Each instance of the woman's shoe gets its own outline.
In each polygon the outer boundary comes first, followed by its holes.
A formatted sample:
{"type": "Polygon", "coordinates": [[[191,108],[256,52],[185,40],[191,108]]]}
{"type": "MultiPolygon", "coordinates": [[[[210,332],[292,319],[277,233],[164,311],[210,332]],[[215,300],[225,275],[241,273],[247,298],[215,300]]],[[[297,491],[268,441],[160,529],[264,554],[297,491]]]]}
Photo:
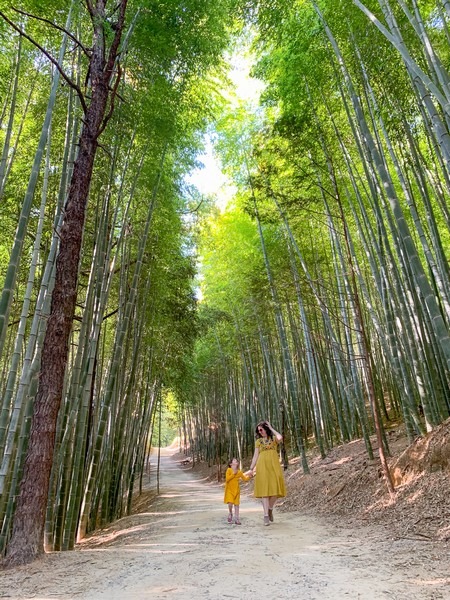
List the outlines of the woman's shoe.
{"type": "Polygon", "coordinates": [[[264,526],[266,526],[270,525],[270,521],[269,516],[264,516],[264,526]]]}
{"type": "Polygon", "coordinates": [[[274,521],[273,516],[273,509],[269,509],[268,512],[268,514],[270,522],[273,522],[274,521]]]}
{"type": "Polygon", "coordinates": [[[232,524],[233,518],[232,519],[232,514],[230,514],[229,513],[228,518],[227,520],[228,524],[232,524]]]}

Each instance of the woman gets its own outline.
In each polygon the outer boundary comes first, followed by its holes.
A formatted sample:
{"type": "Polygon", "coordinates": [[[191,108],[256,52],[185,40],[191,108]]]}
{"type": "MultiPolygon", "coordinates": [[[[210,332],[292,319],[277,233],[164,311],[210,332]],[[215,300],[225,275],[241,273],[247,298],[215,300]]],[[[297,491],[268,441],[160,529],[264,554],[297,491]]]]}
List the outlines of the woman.
{"type": "Polygon", "coordinates": [[[261,498],[264,512],[264,525],[269,525],[273,520],[273,510],[276,502],[279,497],[284,497],[286,493],[285,488],[285,484],[281,466],[278,459],[277,446],[283,439],[280,433],[274,430],[268,421],[261,421],[256,428],[256,440],[255,449],[250,468],[251,472],[256,469],[254,492],[255,497],[261,498]]]}

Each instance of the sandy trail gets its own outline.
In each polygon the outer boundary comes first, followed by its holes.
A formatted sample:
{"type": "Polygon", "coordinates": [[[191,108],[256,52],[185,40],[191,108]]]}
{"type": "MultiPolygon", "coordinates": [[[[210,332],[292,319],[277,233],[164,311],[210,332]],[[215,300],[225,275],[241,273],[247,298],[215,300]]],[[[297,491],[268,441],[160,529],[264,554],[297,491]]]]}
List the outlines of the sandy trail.
{"type": "Polygon", "coordinates": [[[335,528],[299,514],[275,511],[275,524],[263,528],[261,505],[249,497],[241,497],[241,526],[227,524],[222,487],[199,479],[189,470],[183,469],[168,455],[162,456],[161,494],[145,512],[122,519],[95,537],[88,539],[73,552],[49,554],[31,565],[0,573],[0,598],[23,599],[148,600],[213,600],[227,598],[250,600],[264,595],[274,599],[334,600],[345,599],[379,600],[386,598],[401,600],[416,598],[433,600],[450,598],[450,560],[435,560],[432,545],[414,540],[391,540],[383,538],[379,530],[352,530],[335,528]]]}

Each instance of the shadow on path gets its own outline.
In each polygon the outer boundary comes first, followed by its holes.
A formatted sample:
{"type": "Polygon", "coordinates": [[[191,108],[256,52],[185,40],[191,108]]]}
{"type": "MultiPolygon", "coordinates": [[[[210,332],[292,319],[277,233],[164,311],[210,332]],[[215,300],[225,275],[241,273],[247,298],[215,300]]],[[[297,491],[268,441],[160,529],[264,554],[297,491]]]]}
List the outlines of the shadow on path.
{"type": "Polygon", "coordinates": [[[3,573],[0,583],[0,598],[10,598],[107,600],[217,600],[227,598],[250,600],[257,598],[319,600],[379,600],[386,598],[401,600],[416,598],[431,600],[450,598],[449,564],[433,565],[431,559],[425,563],[415,552],[415,548],[380,538],[380,533],[368,529],[363,540],[361,532],[331,528],[313,519],[294,513],[275,513],[275,523],[268,527],[262,526],[262,510],[259,503],[245,496],[241,497],[241,526],[227,525],[222,486],[198,478],[192,471],[181,468],[165,451],[161,457],[160,495],[155,498],[147,510],[121,520],[80,544],[75,552],[50,554],[30,566],[3,573]]]}

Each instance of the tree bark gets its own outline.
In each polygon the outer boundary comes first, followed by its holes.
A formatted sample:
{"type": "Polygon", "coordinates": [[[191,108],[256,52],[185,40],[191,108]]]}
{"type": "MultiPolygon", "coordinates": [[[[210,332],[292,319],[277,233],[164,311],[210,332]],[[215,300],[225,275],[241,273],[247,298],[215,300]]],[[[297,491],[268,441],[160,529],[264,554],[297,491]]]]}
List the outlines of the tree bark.
{"type": "Polygon", "coordinates": [[[56,267],[56,278],[43,348],[38,390],[35,400],[29,442],[12,530],[12,535],[7,547],[5,564],[14,565],[30,562],[43,552],[45,517],[51,470],[53,461],[56,426],[62,395],[69,348],[69,342],[76,302],[78,270],[87,202],[99,137],[113,111],[115,93],[120,75],[120,70],[116,63],[125,20],[127,0],[121,0],[118,6],[118,17],[113,39],[107,53],[104,44],[105,30],[109,25],[105,17],[105,0],[97,0],[96,4],[88,3],[94,29],[94,40],[89,69],[91,85],[91,102],[87,108],[79,143],[79,154],[75,163],[67,199],[63,224],[59,235],[60,244],[56,267]],[[116,83],[111,91],[110,85],[117,68],[116,83]]]}

